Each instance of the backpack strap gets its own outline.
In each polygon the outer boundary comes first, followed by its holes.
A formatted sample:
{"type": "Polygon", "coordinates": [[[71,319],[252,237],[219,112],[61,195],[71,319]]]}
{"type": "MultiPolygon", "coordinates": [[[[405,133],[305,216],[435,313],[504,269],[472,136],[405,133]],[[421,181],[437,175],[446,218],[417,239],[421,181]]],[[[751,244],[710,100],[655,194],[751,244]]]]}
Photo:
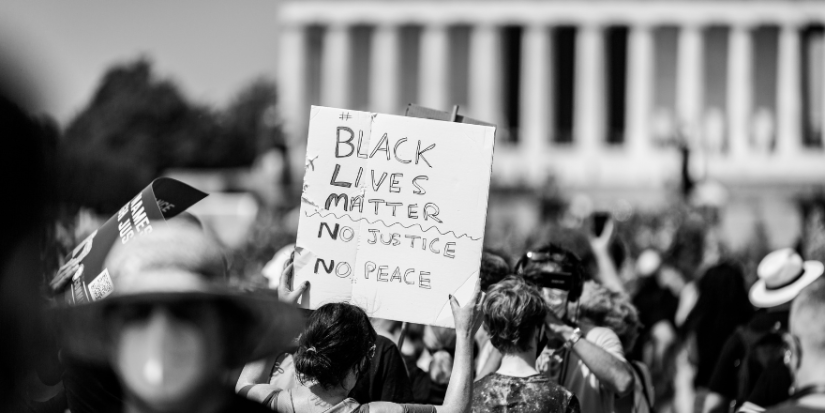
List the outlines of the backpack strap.
{"type": "Polygon", "coordinates": [[[629,363],[633,369],[641,383],[643,394],[645,401],[648,406],[650,413],[656,413],[655,409],[651,401],[652,400],[648,391],[646,378],[640,366],[636,362],[632,361],[629,363]]]}

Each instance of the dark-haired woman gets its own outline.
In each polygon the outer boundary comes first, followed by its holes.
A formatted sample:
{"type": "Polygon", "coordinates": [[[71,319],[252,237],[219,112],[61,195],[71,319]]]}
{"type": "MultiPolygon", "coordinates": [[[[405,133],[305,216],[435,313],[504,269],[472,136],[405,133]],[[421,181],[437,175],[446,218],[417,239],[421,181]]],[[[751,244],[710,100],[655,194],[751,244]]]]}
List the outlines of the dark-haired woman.
{"type": "Polygon", "coordinates": [[[475,384],[472,401],[472,413],[510,412],[519,413],[580,413],[578,399],[570,392],[537,371],[535,367],[540,331],[548,310],[543,299],[538,290],[525,282],[522,278],[509,277],[491,287],[483,306],[484,318],[484,325],[490,336],[490,341],[503,355],[500,367],[496,372],[481,379],[475,384]]]}
{"type": "Polygon", "coordinates": [[[466,413],[469,406],[472,383],[472,347],[475,321],[480,315],[481,295],[477,284],[473,301],[462,307],[453,296],[449,298],[455,322],[457,335],[455,364],[443,405],[436,406],[374,402],[362,405],[348,396],[360,376],[368,371],[375,349],[376,333],[364,311],[356,306],[344,303],[327,304],[315,310],[309,318],[308,324],[300,338],[294,360],[296,373],[302,385],[288,390],[282,390],[266,384],[257,384],[244,387],[240,392],[249,398],[263,403],[279,413],[367,413],[371,410],[375,412],[454,413],[466,413]]]}

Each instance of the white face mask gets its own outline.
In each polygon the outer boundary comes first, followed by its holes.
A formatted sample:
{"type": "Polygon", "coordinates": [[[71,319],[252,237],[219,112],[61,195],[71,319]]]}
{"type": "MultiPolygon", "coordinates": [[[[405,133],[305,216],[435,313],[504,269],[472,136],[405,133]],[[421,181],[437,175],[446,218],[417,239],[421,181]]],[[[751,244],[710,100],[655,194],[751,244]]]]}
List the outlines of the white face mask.
{"type": "Polygon", "coordinates": [[[204,381],[209,372],[210,360],[210,352],[204,332],[197,326],[190,322],[178,320],[164,307],[154,307],[145,319],[126,322],[121,328],[116,343],[115,366],[127,390],[143,402],[153,406],[173,405],[186,400],[204,381]]]}

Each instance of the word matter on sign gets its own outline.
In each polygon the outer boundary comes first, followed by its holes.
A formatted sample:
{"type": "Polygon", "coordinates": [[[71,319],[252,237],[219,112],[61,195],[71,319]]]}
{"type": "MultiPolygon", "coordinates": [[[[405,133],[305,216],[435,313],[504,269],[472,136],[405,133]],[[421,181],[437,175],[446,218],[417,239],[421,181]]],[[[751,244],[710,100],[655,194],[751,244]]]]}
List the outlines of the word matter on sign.
{"type": "Polygon", "coordinates": [[[454,295],[462,302],[469,299],[478,273],[482,247],[495,131],[495,127],[318,107],[311,108],[304,183],[295,260],[295,283],[310,281],[310,289],[300,302],[303,307],[316,308],[330,301],[348,301],[359,304],[373,317],[450,327],[452,323],[447,296],[454,295]]]}

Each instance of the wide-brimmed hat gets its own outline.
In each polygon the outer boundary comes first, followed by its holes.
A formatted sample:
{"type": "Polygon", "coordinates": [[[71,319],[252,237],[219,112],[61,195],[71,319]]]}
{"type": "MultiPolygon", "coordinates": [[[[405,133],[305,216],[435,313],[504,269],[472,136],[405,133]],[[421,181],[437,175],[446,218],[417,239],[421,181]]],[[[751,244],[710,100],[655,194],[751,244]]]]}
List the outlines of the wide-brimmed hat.
{"type": "Polygon", "coordinates": [[[806,287],[822,275],[825,271],[825,267],[820,261],[803,261],[800,255],[790,248],[785,248],[772,252],[764,257],[757,269],[758,280],[750,290],[749,299],[754,306],[763,308],[781,305],[791,301],[806,287]]]}
{"type": "Polygon", "coordinates": [[[63,350],[76,357],[94,362],[107,362],[110,355],[113,335],[106,317],[116,307],[152,304],[199,305],[205,303],[215,306],[222,317],[229,317],[227,325],[230,331],[225,332],[227,347],[227,367],[237,367],[277,352],[290,345],[291,340],[299,333],[303,325],[299,311],[292,306],[280,302],[273,292],[244,292],[228,287],[225,262],[222,250],[215,240],[190,223],[172,221],[155,227],[152,232],[133,239],[123,246],[119,241],[106,258],[103,272],[90,284],[90,288],[108,288],[106,297],[92,303],[54,310],[56,326],[62,340],[63,350]]]}

